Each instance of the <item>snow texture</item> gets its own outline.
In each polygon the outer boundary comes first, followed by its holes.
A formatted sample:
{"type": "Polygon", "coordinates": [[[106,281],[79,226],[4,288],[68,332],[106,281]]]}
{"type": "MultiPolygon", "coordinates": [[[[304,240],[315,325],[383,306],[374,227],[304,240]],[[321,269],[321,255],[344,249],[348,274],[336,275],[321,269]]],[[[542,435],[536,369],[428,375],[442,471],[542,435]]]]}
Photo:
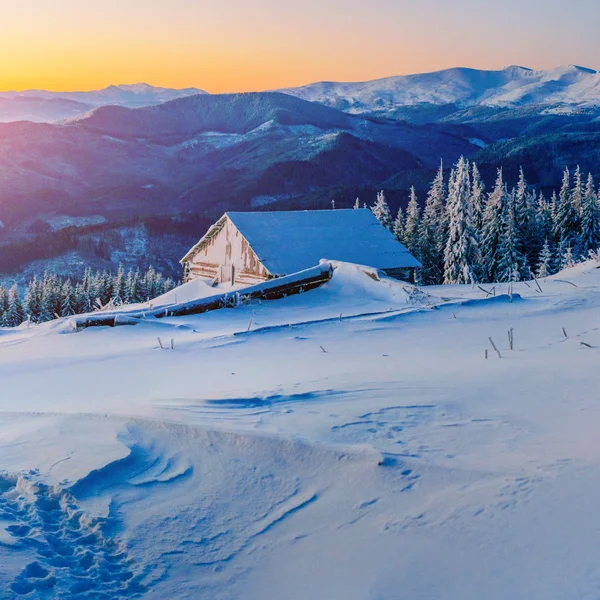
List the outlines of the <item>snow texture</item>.
{"type": "Polygon", "coordinates": [[[452,285],[419,289],[385,277],[378,280],[361,266],[339,263],[327,284],[303,294],[190,316],[149,319],[135,327],[93,328],[75,332],[64,320],[0,331],[0,599],[72,599],[152,598],[224,600],[436,598],[447,600],[554,600],[597,598],[600,581],[598,555],[600,464],[598,385],[600,264],[591,261],[536,282],[480,286],[452,285]],[[514,349],[509,348],[507,332],[513,329],[514,349]],[[487,338],[492,337],[502,359],[494,352],[487,338]],[[175,340],[161,348],[156,338],[175,340]]]}

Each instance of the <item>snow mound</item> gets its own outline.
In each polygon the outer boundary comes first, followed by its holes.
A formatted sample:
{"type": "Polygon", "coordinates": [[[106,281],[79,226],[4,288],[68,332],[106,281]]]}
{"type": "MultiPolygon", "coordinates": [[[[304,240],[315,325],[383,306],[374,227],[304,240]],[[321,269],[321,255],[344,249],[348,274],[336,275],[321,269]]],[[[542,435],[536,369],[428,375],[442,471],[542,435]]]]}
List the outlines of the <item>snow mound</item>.
{"type": "Polygon", "coordinates": [[[162,295],[152,300],[151,303],[155,306],[169,305],[174,304],[188,302],[217,294],[218,293],[208,280],[202,279],[195,279],[169,291],[162,295]]]}
{"type": "Polygon", "coordinates": [[[321,261],[330,263],[334,271],[332,278],[323,288],[329,293],[348,298],[357,297],[396,304],[423,305],[430,303],[436,303],[440,300],[428,294],[412,284],[389,277],[379,270],[366,266],[337,261],[321,261]]]}
{"type": "Polygon", "coordinates": [[[593,260],[588,260],[586,261],[567,268],[547,278],[548,281],[554,281],[567,280],[575,283],[579,286],[580,282],[584,284],[587,282],[591,283],[589,276],[592,276],[594,285],[600,283],[600,262],[593,260]]]}

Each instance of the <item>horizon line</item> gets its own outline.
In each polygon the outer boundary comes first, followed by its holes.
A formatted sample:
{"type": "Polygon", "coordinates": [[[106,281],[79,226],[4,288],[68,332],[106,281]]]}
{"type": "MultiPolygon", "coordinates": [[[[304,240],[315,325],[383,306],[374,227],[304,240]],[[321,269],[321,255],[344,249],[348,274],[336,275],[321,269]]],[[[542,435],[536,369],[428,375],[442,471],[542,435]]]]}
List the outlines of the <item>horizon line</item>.
{"type": "Polygon", "coordinates": [[[92,87],[88,89],[83,88],[67,90],[67,89],[32,87],[20,89],[0,89],[0,94],[21,94],[39,92],[74,94],[80,94],[104,91],[111,88],[131,87],[139,85],[143,85],[156,89],[174,90],[179,91],[189,89],[197,90],[201,93],[216,95],[247,93],[275,92],[287,89],[300,88],[321,83],[354,84],[368,83],[396,78],[432,74],[455,70],[463,70],[493,72],[500,72],[515,68],[531,72],[547,72],[564,68],[571,67],[585,71],[591,74],[598,74],[599,70],[572,63],[565,63],[549,69],[535,69],[521,65],[512,64],[500,69],[481,69],[465,66],[456,66],[428,71],[395,74],[371,79],[353,80],[341,80],[327,79],[315,80],[297,85],[291,85],[274,88],[258,89],[218,92],[210,92],[206,88],[193,85],[187,85],[179,87],[173,87],[139,81],[130,83],[109,83],[103,87],[92,87]]]}

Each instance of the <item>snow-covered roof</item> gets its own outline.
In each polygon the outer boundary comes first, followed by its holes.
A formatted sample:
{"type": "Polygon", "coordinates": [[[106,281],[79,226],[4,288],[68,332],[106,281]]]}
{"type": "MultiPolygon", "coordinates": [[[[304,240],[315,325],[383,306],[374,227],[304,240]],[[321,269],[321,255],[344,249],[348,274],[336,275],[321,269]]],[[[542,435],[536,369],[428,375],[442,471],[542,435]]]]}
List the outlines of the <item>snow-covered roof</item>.
{"type": "Polygon", "coordinates": [[[283,275],[293,273],[317,265],[321,259],[326,259],[360,264],[382,269],[417,267],[422,266],[402,244],[398,242],[391,232],[383,227],[369,209],[339,209],[333,210],[259,212],[230,212],[225,214],[248,242],[260,261],[272,275],[283,275]]]}

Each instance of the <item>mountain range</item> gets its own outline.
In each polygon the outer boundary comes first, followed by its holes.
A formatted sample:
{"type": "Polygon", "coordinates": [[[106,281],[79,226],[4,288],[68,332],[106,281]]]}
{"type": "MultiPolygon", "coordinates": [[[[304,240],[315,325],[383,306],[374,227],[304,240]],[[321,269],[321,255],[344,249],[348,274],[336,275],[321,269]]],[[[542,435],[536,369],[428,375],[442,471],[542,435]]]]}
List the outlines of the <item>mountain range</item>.
{"type": "Polygon", "coordinates": [[[206,93],[196,88],[175,89],[156,87],[143,83],[129,85],[112,85],[98,91],[68,92],[54,92],[42,90],[28,90],[21,92],[12,91],[0,92],[0,122],[8,122],[24,120],[38,122],[55,122],[88,112],[97,106],[112,105],[131,107],[143,107],[163,103],[177,98],[206,93]]]}
{"type": "MultiPolygon", "coordinates": [[[[501,107],[548,106],[550,111],[570,111],[600,106],[600,72],[573,64],[548,70],[535,70],[514,65],[498,71],[455,68],[422,74],[397,76],[363,82],[320,82],[298,87],[274,90],[354,114],[382,115],[390,117],[405,116],[407,107],[420,108],[423,113],[429,107],[446,107],[445,112],[453,112],[472,107],[501,107]]],[[[53,122],[84,113],[97,106],[116,105],[134,108],[154,105],[187,96],[207,93],[197,88],[175,89],[156,87],[143,83],[129,85],[112,85],[98,91],[70,92],[52,92],[41,90],[0,92],[0,122],[23,120],[53,122]]]]}
{"type": "Polygon", "coordinates": [[[321,82],[297,88],[289,88],[282,91],[304,99],[358,114],[380,114],[393,117],[398,108],[423,105],[452,106],[461,109],[475,106],[492,107],[519,107],[533,105],[544,105],[578,107],[600,107],[600,74],[595,70],[572,65],[549,70],[533,70],[525,67],[513,66],[497,71],[489,71],[464,68],[454,68],[431,73],[392,77],[360,83],[345,83],[321,82]]]}
{"type": "Polygon", "coordinates": [[[119,262],[147,266],[146,260],[176,275],[178,257],[210,221],[229,209],[293,208],[353,205],[356,196],[371,204],[378,189],[385,189],[393,208],[406,202],[408,189],[413,183],[422,196],[441,159],[449,168],[461,154],[478,160],[485,178],[493,180],[496,166],[504,163],[508,179],[523,165],[530,182],[543,187],[556,186],[565,163],[598,172],[600,139],[600,76],[589,68],[567,67],[542,72],[511,66],[501,72],[458,69],[353,84],[323,83],[283,91],[212,95],[195,89],[171,90],[144,85],[112,86],[98,92],[59,93],[34,91],[2,94],[0,101],[26,107],[38,117],[0,124],[0,273],[47,269],[47,260],[29,267],[34,259],[69,257],[65,271],[96,261],[95,266],[113,268],[119,262]]]}

